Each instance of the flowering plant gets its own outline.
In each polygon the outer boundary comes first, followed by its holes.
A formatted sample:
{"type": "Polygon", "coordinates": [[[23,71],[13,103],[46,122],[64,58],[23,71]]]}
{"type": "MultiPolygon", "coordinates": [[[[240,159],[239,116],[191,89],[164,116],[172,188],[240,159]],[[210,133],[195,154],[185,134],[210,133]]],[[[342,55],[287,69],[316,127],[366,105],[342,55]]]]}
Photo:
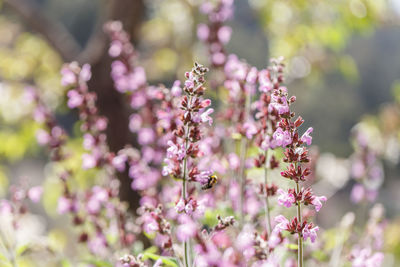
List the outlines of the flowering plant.
{"type": "MultiPolygon", "coordinates": [[[[317,213],[321,211],[328,197],[319,195],[325,191],[318,186],[318,157],[311,147],[313,127],[304,128],[305,120],[295,114],[294,104],[297,100],[285,79],[286,61],[282,58],[270,59],[270,65],[260,70],[233,54],[229,54],[225,46],[230,40],[232,29],[225,24],[233,15],[233,0],[210,0],[201,2],[199,9],[207,21],[198,25],[197,36],[208,52],[208,62],[203,65],[196,62],[184,75],[182,80],[176,80],[169,85],[150,85],[145,67],[141,66],[140,55],[120,21],[109,21],[103,27],[110,40],[108,53],[111,58],[110,71],[114,90],[121,96],[130,113],[127,128],[130,142],[119,148],[111,147],[109,137],[111,129],[110,119],[100,112],[99,101],[89,84],[95,78],[89,64],[67,63],[61,69],[61,83],[66,91],[66,106],[78,114],[75,130],[65,129],[36,87],[26,88],[27,97],[34,108],[33,117],[40,127],[36,134],[38,143],[46,148],[49,155],[50,172],[59,188],[55,209],[59,215],[69,217],[71,238],[79,243],[77,255],[69,259],[46,238],[42,248],[54,252],[56,264],[67,266],[82,264],[86,266],[199,266],[299,266],[322,264],[338,265],[341,260],[356,266],[380,266],[384,260],[382,236],[387,225],[382,206],[376,205],[371,211],[365,228],[368,234],[362,238],[353,237],[352,246],[347,246],[345,240],[350,237],[355,218],[353,213],[347,214],[333,231],[340,233],[333,238],[334,244],[329,244],[330,230],[320,229],[317,213]],[[74,143],[74,134],[79,141],[74,143]]],[[[361,131],[356,129],[356,150],[351,159],[352,176],[357,180],[351,195],[353,202],[372,201],[383,178],[382,166],[378,155],[361,131]]],[[[28,201],[38,204],[42,195],[46,196],[46,188],[24,182],[10,188],[10,199],[0,202],[0,213],[14,233],[22,230],[21,218],[30,214],[28,201]]],[[[0,259],[15,267],[37,244],[33,241],[7,240],[1,231],[0,239],[5,245],[0,259]]]]}

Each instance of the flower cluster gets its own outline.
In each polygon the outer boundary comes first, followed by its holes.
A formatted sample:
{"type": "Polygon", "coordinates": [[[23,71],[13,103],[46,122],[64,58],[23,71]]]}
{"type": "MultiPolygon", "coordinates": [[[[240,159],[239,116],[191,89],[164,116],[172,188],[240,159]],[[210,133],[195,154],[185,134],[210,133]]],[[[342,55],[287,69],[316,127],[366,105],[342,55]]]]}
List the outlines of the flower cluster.
{"type": "Polygon", "coordinates": [[[108,148],[106,144],[106,135],[103,133],[107,127],[107,120],[104,116],[99,116],[96,105],[96,94],[93,92],[89,92],[87,83],[91,77],[91,72],[90,67],[87,63],[80,68],[76,62],[72,62],[72,63],[64,65],[61,71],[62,77],[62,85],[71,89],[67,92],[68,100],[68,107],[72,109],[77,108],[79,111],[79,116],[82,122],[81,129],[84,133],[83,140],[83,148],[89,152],[82,155],[82,169],[89,169],[101,166],[109,162],[109,155],[108,148]]]}
{"type": "Polygon", "coordinates": [[[213,66],[221,66],[225,63],[227,58],[224,49],[224,45],[230,41],[232,30],[229,26],[223,25],[224,21],[225,22],[233,16],[233,0],[220,0],[218,1],[205,1],[200,5],[200,10],[203,14],[207,15],[208,20],[208,24],[199,23],[197,30],[197,35],[199,39],[207,44],[210,56],[211,62],[213,66]]]}
{"type": "Polygon", "coordinates": [[[355,151],[352,157],[351,175],[358,182],[353,187],[351,193],[351,202],[358,203],[362,201],[372,202],[378,197],[378,188],[382,185],[384,176],[382,163],[379,159],[379,154],[371,143],[370,139],[373,138],[365,125],[360,124],[353,130],[355,147],[355,151]]]}

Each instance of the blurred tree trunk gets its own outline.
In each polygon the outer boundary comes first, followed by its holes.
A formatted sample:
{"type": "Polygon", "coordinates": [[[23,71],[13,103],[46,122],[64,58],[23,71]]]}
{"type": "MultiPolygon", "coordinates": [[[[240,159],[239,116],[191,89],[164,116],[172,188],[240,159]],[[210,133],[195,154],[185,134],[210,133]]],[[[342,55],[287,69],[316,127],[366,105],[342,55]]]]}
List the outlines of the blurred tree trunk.
{"type": "MultiPolygon", "coordinates": [[[[104,1],[104,8],[101,10],[102,14],[98,20],[97,25],[84,49],[80,48],[75,39],[63,25],[42,12],[41,8],[31,0],[4,0],[6,7],[10,7],[24,20],[26,24],[31,30],[40,34],[47,40],[54,50],[58,52],[64,61],[68,62],[76,60],[81,64],[88,63],[92,65],[92,78],[89,82],[89,88],[97,93],[98,101],[97,101],[100,114],[106,116],[109,122],[107,132],[107,140],[111,151],[116,152],[132,141],[130,132],[128,127],[129,123],[129,107],[126,102],[125,96],[117,92],[114,88],[112,79],[110,75],[112,61],[108,54],[108,50],[109,40],[103,30],[103,24],[110,20],[118,20],[122,22],[126,31],[130,33],[132,42],[136,43],[139,38],[139,34],[140,26],[144,17],[145,11],[143,0],[114,0],[104,1]]],[[[128,202],[131,210],[135,211],[139,205],[139,194],[131,189],[131,180],[126,173],[119,175],[121,183],[120,196],[121,200],[128,202]]]]}
{"type": "MultiPolygon", "coordinates": [[[[111,151],[116,152],[132,141],[131,135],[129,129],[129,107],[126,102],[125,96],[115,90],[111,76],[111,59],[108,54],[109,40],[102,28],[103,24],[102,20],[97,29],[98,37],[91,38],[86,49],[90,49],[90,47],[97,47],[100,54],[91,58],[90,57],[85,61],[85,57],[79,58],[80,63],[90,62],[92,66],[92,78],[89,83],[89,88],[97,93],[98,99],[98,107],[101,114],[107,117],[109,122],[107,130],[107,140],[111,151]]],[[[144,4],[142,0],[113,0],[109,5],[108,10],[107,20],[119,20],[123,23],[125,30],[129,32],[133,42],[137,42],[139,35],[140,25],[144,16],[145,8],[144,4]]],[[[131,210],[135,211],[139,206],[139,193],[131,189],[131,179],[126,171],[125,173],[118,175],[121,183],[120,192],[120,199],[128,202],[131,210]]]]}

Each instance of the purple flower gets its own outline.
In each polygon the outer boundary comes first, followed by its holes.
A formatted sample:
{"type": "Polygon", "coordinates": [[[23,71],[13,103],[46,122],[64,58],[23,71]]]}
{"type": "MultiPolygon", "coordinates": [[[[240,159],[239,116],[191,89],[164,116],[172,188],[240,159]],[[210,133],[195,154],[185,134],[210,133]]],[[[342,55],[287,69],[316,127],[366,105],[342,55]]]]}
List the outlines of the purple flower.
{"type": "Polygon", "coordinates": [[[138,131],[141,128],[142,124],[142,119],[140,115],[136,114],[132,114],[130,117],[129,125],[129,129],[134,133],[138,131]]]}
{"type": "Polygon", "coordinates": [[[144,92],[140,91],[138,91],[131,95],[131,100],[130,104],[132,108],[137,109],[141,108],[142,107],[146,104],[147,100],[147,98],[144,92]]]}
{"type": "Polygon", "coordinates": [[[282,232],[280,231],[287,230],[289,225],[289,221],[282,215],[277,215],[274,220],[277,224],[275,226],[273,231],[282,232]]]}
{"type": "Polygon", "coordinates": [[[197,37],[202,41],[206,41],[208,39],[210,31],[208,26],[205,24],[199,24],[197,28],[197,37]]]}
{"type": "Polygon", "coordinates": [[[185,209],[185,200],[184,202],[183,198],[180,198],[178,202],[175,207],[176,212],[179,213],[183,212],[185,209]]]}
{"type": "Polygon", "coordinates": [[[57,212],[60,214],[64,214],[70,211],[71,211],[73,205],[72,204],[71,200],[63,196],[61,196],[58,200],[57,212]]]}
{"type": "Polygon", "coordinates": [[[220,42],[224,44],[228,43],[231,37],[232,31],[232,29],[228,26],[222,26],[218,31],[217,35],[220,42]]]}
{"type": "Polygon", "coordinates": [[[326,202],[327,200],[328,199],[324,196],[320,196],[320,197],[315,196],[311,203],[311,204],[315,206],[315,209],[318,213],[319,211],[320,210],[322,206],[322,202],[326,202]]]}
{"type": "Polygon", "coordinates": [[[246,122],[245,124],[244,122],[243,128],[245,129],[246,135],[247,138],[250,139],[258,132],[257,129],[256,125],[254,123],[250,122],[246,122]]]}
{"type": "Polygon", "coordinates": [[[221,65],[225,62],[226,58],[225,54],[221,52],[216,52],[218,53],[213,53],[212,56],[212,63],[216,65],[221,65]]]}
{"type": "Polygon", "coordinates": [[[379,267],[382,265],[384,258],[384,254],[380,252],[377,252],[373,253],[370,248],[364,248],[362,249],[354,249],[352,252],[352,266],[355,267],[379,267]]]}
{"type": "Polygon", "coordinates": [[[77,107],[81,105],[82,105],[83,101],[83,96],[80,94],[79,94],[77,90],[69,90],[67,94],[68,98],[69,98],[67,103],[68,107],[72,109],[77,107]]]}
{"type": "Polygon", "coordinates": [[[108,52],[111,57],[118,57],[121,53],[123,48],[122,45],[121,41],[117,40],[113,40],[110,45],[108,52]]]}
{"type": "Polygon", "coordinates": [[[307,145],[311,145],[312,141],[312,136],[310,135],[313,131],[313,128],[311,127],[309,127],[306,132],[302,135],[301,140],[303,142],[307,144],[307,145]]]}
{"type": "Polygon", "coordinates": [[[228,156],[228,160],[230,168],[234,170],[238,169],[240,164],[240,160],[238,156],[234,153],[230,153],[228,156]]]}
{"type": "Polygon", "coordinates": [[[244,81],[246,77],[248,69],[247,65],[239,60],[236,55],[229,55],[227,62],[226,62],[224,70],[228,78],[235,80],[242,81],[244,81]]]}
{"type": "Polygon", "coordinates": [[[278,189],[277,192],[279,194],[278,199],[278,204],[282,205],[288,208],[292,206],[295,202],[295,198],[293,194],[291,193],[289,193],[281,189],[278,189]]]}
{"type": "Polygon", "coordinates": [[[154,129],[148,128],[143,128],[139,130],[138,135],[138,140],[139,144],[143,146],[143,145],[147,145],[153,142],[154,142],[155,138],[155,134],[153,130],[154,129]]]}
{"type": "Polygon", "coordinates": [[[61,82],[62,86],[68,86],[73,85],[77,82],[76,77],[76,76],[73,71],[72,71],[68,65],[65,65],[61,70],[61,76],[62,74],[61,82]]]}
{"type": "Polygon", "coordinates": [[[43,192],[43,190],[41,186],[37,186],[30,188],[28,191],[28,196],[29,198],[32,202],[37,203],[40,201],[41,196],[43,192]]]}
{"type": "Polygon", "coordinates": [[[259,85],[260,83],[259,90],[260,92],[264,92],[265,93],[271,91],[273,87],[273,85],[269,77],[269,71],[267,70],[261,70],[258,75],[259,85]]]}
{"type": "Polygon", "coordinates": [[[106,118],[104,117],[98,117],[95,123],[96,126],[98,131],[104,131],[107,127],[108,122],[106,118]]]}
{"type": "Polygon", "coordinates": [[[366,193],[364,187],[360,184],[355,184],[352,189],[351,193],[350,198],[353,203],[358,203],[362,200],[364,199],[366,193]]]}
{"type": "Polygon", "coordinates": [[[188,215],[184,214],[180,214],[178,218],[180,225],[177,227],[176,234],[179,241],[184,242],[191,238],[195,236],[197,231],[197,227],[195,223],[188,215]]]}
{"type": "Polygon", "coordinates": [[[119,172],[123,172],[124,171],[126,166],[126,162],[128,158],[127,155],[123,154],[122,154],[115,156],[112,160],[112,164],[119,172]]]}
{"type": "Polygon", "coordinates": [[[286,97],[281,97],[277,99],[273,98],[274,101],[269,104],[268,109],[271,113],[274,109],[275,110],[279,113],[279,115],[285,114],[289,112],[289,105],[288,105],[286,97]]]}
{"type": "Polygon", "coordinates": [[[97,160],[92,154],[88,154],[86,153],[82,155],[82,168],[85,169],[89,169],[94,168],[97,164],[97,160]]]}
{"type": "Polygon", "coordinates": [[[173,84],[173,86],[171,88],[171,92],[173,96],[177,97],[181,95],[182,93],[182,88],[180,87],[181,83],[179,80],[176,80],[173,84]]]}
{"type": "Polygon", "coordinates": [[[214,109],[210,108],[208,110],[202,113],[201,113],[200,117],[202,122],[204,123],[208,122],[211,127],[211,124],[212,126],[213,120],[209,115],[214,112],[214,109]]]}
{"type": "Polygon", "coordinates": [[[292,143],[292,138],[288,130],[284,131],[280,128],[281,127],[277,128],[273,135],[273,145],[274,147],[278,146],[285,147],[290,144],[292,143]]]}
{"type": "Polygon", "coordinates": [[[37,142],[41,145],[45,145],[49,143],[51,139],[51,137],[48,133],[48,132],[42,129],[40,129],[36,132],[36,136],[37,142]]]}
{"type": "Polygon", "coordinates": [[[95,237],[89,240],[91,241],[88,242],[88,246],[91,252],[96,255],[103,255],[107,253],[107,243],[106,239],[103,234],[99,233],[97,233],[95,237]]]}
{"type": "Polygon", "coordinates": [[[91,134],[87,133],[85,135],[84,133],[83,140],[83,147],[87,150],[91,150],[95,145],[95,139],[91,134]]]}
{"type": "Polygon", "coordinates": [[[79,77],[81,81],[86,82],[90,80],[92,74],[91,71],[91,66],[88,64],[84,64],[82,67],[80,74],[80,77],[79,77]]]}
{"type": "Polygon", "coordinates": [[[310,238],[311,242],[315,242],[317,236],[317,232],[319,229],[318,225],[317,227],[316,225],[314,228],[312,224],[307,224],[303,229],[302,234],[305,241],[309,238],[310,238]]]}
{"type": "Polygon", "coordinates": [[[180,147],[179,147],[171,141],[167,141],[169,142],[167,143],[169,147],[167,150],[167,157],[171,159],[173,158],[177,158],[177,160],[181,160],[186,156],[186,152],[183,146],[184,145],[180,145],[180,147]]]}

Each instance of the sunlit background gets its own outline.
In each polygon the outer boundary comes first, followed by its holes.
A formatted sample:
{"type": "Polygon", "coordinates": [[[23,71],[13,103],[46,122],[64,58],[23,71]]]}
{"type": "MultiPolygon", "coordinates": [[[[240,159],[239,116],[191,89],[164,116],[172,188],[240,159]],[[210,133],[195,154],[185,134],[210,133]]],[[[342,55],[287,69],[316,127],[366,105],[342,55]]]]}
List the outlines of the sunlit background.
{"type": "MultiPolygon", "coordinates": [[[[384,180],[376,202],[384,203],[387,217],[399,220],[400,210],[400,179],[398,162],[400,150],[400,0],[338,0],[332,1],[310,0],[236,0],[234,19],[228,23],[233,29],[232,41],[227,45],[228,52],[235,53],[260,69],[268,64],[270,57],[284,56],[287,64],[287,84],[291,93],[297,96],[296,109],[306,120],[307,126],[314,126],[314,153],[320,154],[315,174],[322,179],[315,185],[316,191],[328,195],[330,199],[318,218],[321,226],[333,228],[345,213],[355,208],[349,197],[353,184],[350,163],[354,148],[353,134],[357,127],[362,127],[369,134],[368,139],[383,157],[384,180]]],[[[81,139],[77,134],[77,114],[68,112],[64,90],[60,84],[60,69],[63,63],[75,60],[101,65],[109,61],[107,53],[108,40],[102,33],[102,24],[109,19],[120,19],[128,25],[136,47],[141,52],[140,63],[145,67],[150,84],[164,83],[169,86],[189,68],[194,60],[209,65],[206,47],[196,38],[197,24],[206,19],[197,9],[198,0],[147,0],[143,1],[69,0],[2,0],[0,15],[0,196],[7,195],[9,185],[27,179],[34,185],[44,183],[43,207],[33,206],[33,210],[43,215],[32,221],[38,232],[50,229],[56,246],[64,246],[67,240],[63,219],[56,216],[56,200],[61,190],[53,176],[55,167],[47,163],[47,154],[37,144],[35,134],[38,126],[32,118],[32,107],[24,96],[25,88],[31,85],[39,88],[48,106],[57,111],[58,121],[76,138],[67,144],[79,152],[81,139]],[[31,9],[31,14],[25,10],[26,5],[31,9]]],[[[90,184],[90,174],[81,172],[81,185],[90,184]]],[[[392,249],[399,252],[400,232],[397,228],[397,246],[392,249]]],[[[366,211],[356,210],[361,214],[366,211]]]]}

